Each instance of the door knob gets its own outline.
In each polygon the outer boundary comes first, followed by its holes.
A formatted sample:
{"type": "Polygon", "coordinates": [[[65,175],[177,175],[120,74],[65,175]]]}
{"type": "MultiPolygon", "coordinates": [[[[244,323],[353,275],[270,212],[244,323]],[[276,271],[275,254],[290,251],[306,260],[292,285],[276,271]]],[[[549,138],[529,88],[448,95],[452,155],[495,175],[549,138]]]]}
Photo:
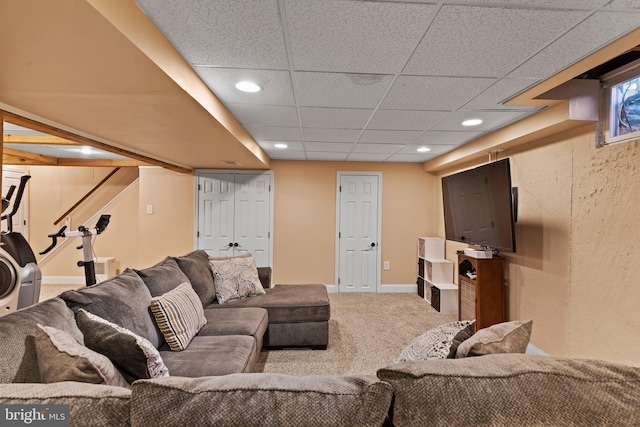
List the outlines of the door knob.
{"type": "Polygon", "coordinates": [[[372,242],[371,245],[372,248],[376,246],[376,244],[372,242]]]}
{"type": "Polygon", "coordinates": [[[233,244],[234,247],[238,247],[239,245],[237,242],[233,244]]]}
{"type": "Polygon", "coordinates": [[[233,243],[231,241],[228,245],[229,247],[233,247],[233,243]]]}

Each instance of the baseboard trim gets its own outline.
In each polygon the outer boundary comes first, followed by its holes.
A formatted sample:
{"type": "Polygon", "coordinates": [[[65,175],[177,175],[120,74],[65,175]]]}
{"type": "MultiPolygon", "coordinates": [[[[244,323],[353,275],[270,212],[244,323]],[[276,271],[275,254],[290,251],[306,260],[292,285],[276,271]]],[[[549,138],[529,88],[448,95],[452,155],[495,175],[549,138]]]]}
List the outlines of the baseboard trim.
{"type": "Polygon", "coordinates": [[[56,285],[66,284],[77,285],[81,285],[85,284],[85,276],[42,276],[42,285],[49,285],[47,284],[56,285]]]}
{"type": "MultiPolygon", "coordinates": [[[[380,286],[378,293],[417,293],[417,284],[403,284],[393,285],[385,284],[380,286]]],[[[327,292],[330,293],[339,293],[338,287],[334,284],[326,284],[327,292]]]]}

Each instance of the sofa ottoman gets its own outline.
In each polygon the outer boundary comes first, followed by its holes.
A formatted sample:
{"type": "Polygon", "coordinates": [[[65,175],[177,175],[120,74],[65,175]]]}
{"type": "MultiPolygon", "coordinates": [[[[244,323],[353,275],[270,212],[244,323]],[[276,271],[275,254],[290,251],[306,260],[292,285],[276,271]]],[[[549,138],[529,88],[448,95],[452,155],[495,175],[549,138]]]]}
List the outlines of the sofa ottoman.
{"type": "Polygon", "coordinates": [[[269,325],[264,338],[264,346],[272,348],[304,346],[319,349],[326,349],[328,342],[328,322],[330,318],[330,304],[326,287],[321,284],[309,284],[307,285],[277,285],[272,288],[265,289],[266,294],[254,296],[231,302],[222,305],[215,303],[208,306],[206,310],[246,307],[261,307],[267,309],[269,325]]]}

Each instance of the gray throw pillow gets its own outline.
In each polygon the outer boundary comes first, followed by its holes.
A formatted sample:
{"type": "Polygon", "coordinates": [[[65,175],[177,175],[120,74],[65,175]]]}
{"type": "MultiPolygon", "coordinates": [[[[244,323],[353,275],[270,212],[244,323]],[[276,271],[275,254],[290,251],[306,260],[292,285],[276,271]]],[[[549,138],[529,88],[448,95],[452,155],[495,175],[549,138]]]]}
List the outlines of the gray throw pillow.
{"type": "Polygon", "coordinates": [[[475,320],[469,321],[457,321],[436,327],[427,331],[416,338],[403,350],[397,362],[433,359],[444,359],[452,357],[455,353],[457,345],[465,339],[473,334],[475,324],[475,320]]]}
{"type": "Polygon", "coordinates": [[[128,383],[107,357],[86,347],[69,334],[61,330],[51,327],[38,324],[36,328],[35,339],[35,344],[41,380],[45,383],[52,383],[64,381],[73,381],[97,384],[103,384],[124,387],[129,387],[128,383]]]}
{"type": "Polygon", "coordinates": [[[201,302],[198,296],[187,281],[173,290],[168,292],[161,296],[153,298],[150,307],[158,325],[172,351],[181,351],[187,348],[192,339],[207,322],[201,302]]]}
{"type": "Polygon", "coordinates": [[[204,307],[208,306],[215,301],[216,295],[215,285],[208,254],[203,250],[197,250],[185,255],[174,258],[178,266],[188,278],[193,288],[198,295],[204,307]]]}
{"type": "Polygon", "coordinates": [[[81,308],[104,319],[117,324],[147,339],[157,348],[165,341],[148,308],[152,297],[147,287],[140,277],[132,270],[128,270],[117,277],[93,286],[63,292],[60,296],[75,313],[81,308]]]}
{"type": "Polygon", "coordinates": [[[527,321],[515,321],[499,323],[477,331],[471,338],[460,344],[456,353],[456,358],[461,358],[465,357],[499,353],[525,353],[529,342],[532,329],[532,320],[527,321]]]}
{"type": "Polygon", "coordinates": [[[175,260],[169,256],[159,263],[151,267],[141,270],[134,270],[144,282],[147,286],[152,297],[162,295],[174,289],[181,284],[190,281],[178,266],[175,260]]]}
{"type": "Polygon", "coordinates": [[[138,379],[169,376],[169,372],[156,348],[147,340],[129,330],[84,310],[80,308],[77,315],[78,326],[84,335],[85,345],[91,349],[108,357],[120,371],[129,384],[138,379]]]}
{"type": "Polygon", "coordinates": [[[220,305],[227,303],[227,302],[242,299],[251,296],[264,294],[266,293],[259,279],[258,272],[255,262],[251,254],[247,253],[242,255],[229,257],[209,257],[214,279],[217,299],[220,305]]]}

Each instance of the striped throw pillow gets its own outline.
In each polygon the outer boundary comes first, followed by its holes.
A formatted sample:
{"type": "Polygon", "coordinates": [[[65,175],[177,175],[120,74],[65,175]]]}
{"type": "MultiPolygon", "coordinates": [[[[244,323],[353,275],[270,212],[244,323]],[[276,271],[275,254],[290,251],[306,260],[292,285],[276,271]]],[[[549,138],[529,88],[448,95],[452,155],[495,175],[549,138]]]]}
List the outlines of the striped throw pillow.
{"type": "Polygon", "coordinates": [[[160,296],[152,298],[150,307],[157,324],[169,346],[172,351],[181,351],[185,349],[197,333],[207,323],[204,313],[202,303],[190,284],[185,282],[172,290],[160,296]]]}

